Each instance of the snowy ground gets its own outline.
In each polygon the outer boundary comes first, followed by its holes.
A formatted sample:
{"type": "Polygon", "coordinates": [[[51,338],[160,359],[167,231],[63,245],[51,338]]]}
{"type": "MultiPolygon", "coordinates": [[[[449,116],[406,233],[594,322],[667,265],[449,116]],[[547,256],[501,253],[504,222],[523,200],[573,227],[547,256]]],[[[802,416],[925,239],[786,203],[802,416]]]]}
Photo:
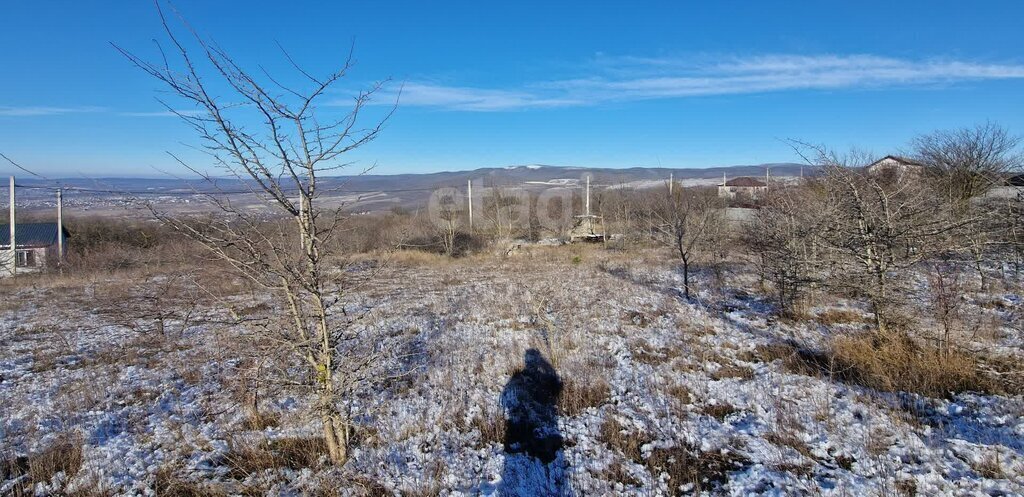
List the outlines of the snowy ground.
{"type": "MultiPolygon", "coordinates": [[[[61,491],[83,495],[155,495],[171,481],[179,491],[191,484],[206,494],[287,495],[669,495],[689,493],[747,495],[1024,495],[1024,398],[964,393],[945,399],[879,392],[816,374],[793,374],[769,350],[792,339],[812,347],[829,330],[812,322],[796,325],[768,319],[768,303],[738,287],[738,276],[716,290],[701,274],[701,298],[686,303],[680,296],[681,279],[669,261],[654,253],[628,254],[586,250],[577,262],[567,246],[510,259],[474,258],[434,265],[396,265],[349,297],[351,304],[371,309],[372,326],[413,337],[423,350],[416,372],[367,399],[354,456],[344,469],[330,469],[314,460],[304,467],[266,467],[238,460],[253,447],[280,447],[316,436],[317,424],[306,415],[309,397],[287,388],[267,388],[260,407],[273,422],[252,425],[242,385],[258,354],[245,348],[244,327],[227,325],[215,302],[192,295],[164,296],[163,305],[201,302],[183,330],[178,316],[166,320],[163,333],[155,332],[152,319],[135,319],[158,297],[144,289],[165,280],[144,277],[126,289],[103,280],[15,289],[0,307],[0,432],[0,495],[25,490],[24,459],[53,447],[82,448],[76,474],[56,472],[30,490],[42,496],[61,491]],[[545,433],[532,443],[514,432],[523,426],[545,433]],[[523,366],[525,357],[543,360],[523,366]]],[[[1003,294],[998,318],[1008,322],[1002,342],[1009,354],[1020,353],[1020,297],[1003,294]]],[[[240,292],[233,300],[258,308],[260,303],[240,292]]]]}

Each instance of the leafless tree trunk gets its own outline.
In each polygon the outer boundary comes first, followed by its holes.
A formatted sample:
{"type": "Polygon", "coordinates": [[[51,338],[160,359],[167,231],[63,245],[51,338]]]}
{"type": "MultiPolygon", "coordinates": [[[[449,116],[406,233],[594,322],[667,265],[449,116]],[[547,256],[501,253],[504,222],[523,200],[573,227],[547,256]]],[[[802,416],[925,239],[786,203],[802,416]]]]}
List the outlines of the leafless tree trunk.
{"type": "MultiPolygon", "coordinates": [[[[351,63],[351,53],[340,69],[321,78],[302,69],[282,50],[301,84],[263,73],[261,78],[241,68],[225,51],[202,38],[182,19],[189,36],[178,37],[157,6],[170,47],[169,53],[162,48],[155,64],[115,45],[132,63],[165,85],[171,94],[193,107],[185,110],[160,102],[197,132],[211,161],[290,221],[267,223],[260,214],[236,205],[226,194],[208,193],[208,199],[220,209],[220,215],[205,220],[185,219],[153,210],[162,221],[198,242],[240,274],[273,293],[285,310],[288,322],[269,337],[281,352],[293,354],[306,367],[306,377],[298,383],[311,388],[317,398],[316,407],[331,462],[343,465],[348,458],[350,417],[343,405],[345,396],[360,384],[380,356],[373,352],[356,356],[350,344],[363,338],[350,323],[352,318],[334,310],[343,295],[341,278],[327,269],[332,237],[339,235],[345,218],[339,210],[323,210],[319,201],[324,190],[319,177],[345,166],[344,155],[376,138],[393,109],[368,127],[360,127],[358,118],[381,84],[354,96],[350,110],[335,117],[318,106],[332,87],[346,75],[351,63]]],[[[217,193],[215,178],[179,159],[180,164],[205,177],[217,193]]]]}
{"type": "Polygon", "coordinates": [[[661,204],[653,211],[658,238],[666,245],[674,250],[682,263],[685,298],[690,299],[691,295],[690,270],[696,251],[701,249],[708,240],[711,232],[720,227],[723,220],[717,196],[694,189],[685,189],[677,183],[671,190],[666,186],[661,204]]]}

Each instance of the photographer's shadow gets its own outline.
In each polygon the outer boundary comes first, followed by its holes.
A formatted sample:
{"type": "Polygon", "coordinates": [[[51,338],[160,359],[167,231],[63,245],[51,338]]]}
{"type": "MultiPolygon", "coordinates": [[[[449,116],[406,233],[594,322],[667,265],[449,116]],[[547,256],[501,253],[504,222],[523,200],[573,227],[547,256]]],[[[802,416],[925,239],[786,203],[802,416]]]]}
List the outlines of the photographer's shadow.
{"type": "Polygon", "coordinates": [[[558,426],[557,404],[562,390],[562,383],[556,371],[537,349],[530,349],[525,352],[523,369],[513,375],[505,386],[500,399],[506,421],[504,444],[505,460],[499,496],[570,496],[566,477],[568,468],[562,452],[563,439],[558,426]]]}

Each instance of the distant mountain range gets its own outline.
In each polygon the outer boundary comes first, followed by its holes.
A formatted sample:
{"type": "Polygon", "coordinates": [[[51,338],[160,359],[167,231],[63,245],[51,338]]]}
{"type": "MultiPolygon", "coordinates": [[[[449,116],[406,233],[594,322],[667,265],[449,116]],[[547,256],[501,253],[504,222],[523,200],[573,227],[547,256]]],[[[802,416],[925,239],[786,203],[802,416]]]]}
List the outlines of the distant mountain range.
{"type": "MultiPolygon", "coordinates": [[[[705,168],[653,168],[647,167],[613,168],[570,167],[537,164],[483,168],[474,170],[384,175],[371,174],[320,178],[321,191],[367,210],[385,209],[392,206],[415,207],[424,205],[432,190],[445,187],[465,188],[468,180],[485,187],[494,186],[540,189],[554,187],[580,187],[589,174],[594,188],[625,187],[643,189],[661,185],[671,177],[687,185],[716,184],[725,176],[729,178],[748,176],[763,178],[767,173],[776,178],[790,178],[810,173],[811,167],[793,163],[754,164],[705,168]]],[[[49,199],[57,183],[66,189],[65,199],[77,198],[98,201],[129,197],[138,198],[181,197],[196,192],[212,192],[218,190],[235,193],[249,191],[253,185],[234,178],[215,179],[215,186],[201,179],[107,177],[103,178],[69,178],[52,181],[18,178],[19,196],[29,202],[32,198],[49,199]]]]}

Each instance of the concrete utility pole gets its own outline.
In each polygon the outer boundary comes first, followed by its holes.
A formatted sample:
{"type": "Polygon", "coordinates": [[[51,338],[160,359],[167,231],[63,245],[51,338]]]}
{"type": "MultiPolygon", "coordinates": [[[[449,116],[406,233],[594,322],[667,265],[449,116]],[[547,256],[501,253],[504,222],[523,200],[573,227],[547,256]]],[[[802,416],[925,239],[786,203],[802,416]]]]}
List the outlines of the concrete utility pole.
{"type": "Polygon", "coordinates": [[[590,217],[590,176],[588,175],[586,179],[586,215],[590,217]]]}
{"type": "Polygon", "coordinates": [[[56,193],[57,193],[57,233],[58,255],[58,269],[61,275],[63,271],[64,253],[63,225],[62,206],[62,191],[59,187],[56,193]]]}
{"type": "Polygon", "coordinates": [[[13,277],[16,273],[17,260],[16,245],[16,223],[15,200],[15,177],[11,175],[9,186],[9,197],[10,201],[9,212],[9,220],[10,236],[9,240],[10,244],[10,271],[13,277]]]}
{"type": "Polygon", "coordinates": [[[468,211],[468,215],[469,229],[471,233],[473,229],[473,204],[472,185],[472,181],[470,178],[467,182],[467,189],[468,211]]]}

